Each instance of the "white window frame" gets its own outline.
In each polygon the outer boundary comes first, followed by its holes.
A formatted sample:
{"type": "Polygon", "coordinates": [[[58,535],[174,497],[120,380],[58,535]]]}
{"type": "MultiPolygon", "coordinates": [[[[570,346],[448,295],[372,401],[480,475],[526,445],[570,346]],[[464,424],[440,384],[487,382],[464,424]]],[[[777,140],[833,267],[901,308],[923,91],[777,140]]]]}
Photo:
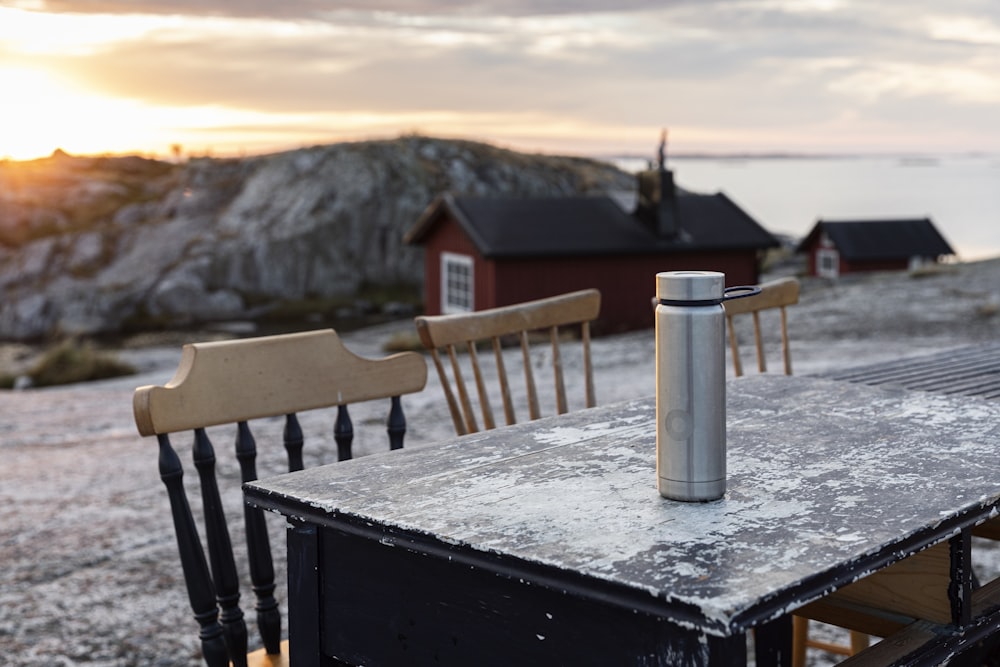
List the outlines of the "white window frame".
{"type": "Polygon", "coordinates": [[[830,278],[839,278],[839,252],[833,248],[819,248],[816,253],[816,272],[819,277],[830,278]]]}
{"type": "Polygon", "coordinates": [[[447,252],[441,252],[440,268],[441,312],[445,314],[463,312],[471,312],[476,308],[474,299],[475,287],[474,261],[471,256],[462,254],[447,252]],[[463,287],[457,280],[453,280],[453,269],[466,274],[468,279],[463,287]]]}

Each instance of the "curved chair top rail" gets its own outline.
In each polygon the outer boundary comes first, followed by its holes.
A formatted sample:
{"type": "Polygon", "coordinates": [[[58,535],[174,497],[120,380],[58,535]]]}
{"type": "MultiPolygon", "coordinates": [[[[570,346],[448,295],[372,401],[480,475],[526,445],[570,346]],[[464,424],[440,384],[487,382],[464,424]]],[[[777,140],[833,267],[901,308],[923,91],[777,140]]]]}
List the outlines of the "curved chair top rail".
{"type": "Polygon", "coordinates": [[[385,383],[397,386],[399,395],[421,391],[426,384],[427,368],[425,358],[417,352],[404,352],[375,360],[363,358],[348,350],[333,329],[229,341],[196,343],[183,346],[181,361],[173,378],[166,385],[138,387],[133,398],[134,415],[139,434],[148,436],[365,401],[383,397],[385,383]]]}
{"type": "Polygon", "coordinates": [[[587,289],[561,295],[478,312],[462,313],[460,319],[449,315],[423,316],[414,319],[423,344],[428,348],[442,347],[468,341],[505,335],[511,331],[527,331],[591,321],[597,318],[600,310],[601,293],[595,289],[587,289]]]}
{"type": "Polygon", "coordinates": [[[734,299],[724,302],[725,313],[729,316],[746,313],[777,307],[795,304],[799,302],[799,280],[789,277],[778,279],[761,284],[761,294],[748,298],[734,299]]]}

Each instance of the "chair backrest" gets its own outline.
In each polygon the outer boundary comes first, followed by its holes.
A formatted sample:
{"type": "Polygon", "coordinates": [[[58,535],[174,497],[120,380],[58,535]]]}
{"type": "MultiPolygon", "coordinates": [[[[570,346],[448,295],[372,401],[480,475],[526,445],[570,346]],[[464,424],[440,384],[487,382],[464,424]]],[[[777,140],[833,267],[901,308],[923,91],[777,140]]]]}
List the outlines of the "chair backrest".
{"type": "Polygon", "coordinates": [[[729,340],[735,375],[742,376],[743,372],[734,320],[734,316],[748,313],[752,314],[753,329],[759,372],[767,371],[760,317],[761,310],[778,308],[780,312],[780,330],[784,371],[788,375],[792,375],[791,353],[788,334],[786,306],[798,303],[799,297],[799,281],[794,278],[781,278],[761,285],[761,293],[753,297],[729,300],[724,303],[729,340]]]}
{"type": "Polygon", "coordinates": [[[458,358],[460,347],[466,351],[477,393],[483,428],[491,429],[496,427],[486,381],[477,356],[477,343],[491,342],[506,424],[517,422],[502,350],[504,339],[516,337],[520,344],[529,418],[533,420],[542,415],[532,367],[529,333],[546,330],[550,342],[556,411],[561,414],[569,411],[559,341],[559,328],[580,329],[586,407],[593,407],[596,403],[590,354],[590,323],[599,315],[601,294],[595,288],[477,312],[417,317],[415,323],[423,345],[429,350],[438,373],[457,434],[462,435],[479,431],[479,426],[458,358]],[[448,356],[452,371],[449,375],[441,358],[442,353],[448,356]]]}
{"type": "MultiPolygon", "coordinates": [[[[215,453],[205,428],[226,424],[235,425],[237,457],[243,483],[256,479],[256,443],[248,421],[260,418],[283,417],[289,472],[303,468],[303,434],[296,414],[311,409],[338,406],[334,429],[339,459],[350,458],[353,429],[346,405],[375,399],[390,398],[388,429],[391,449],[402,447],[406,427],[399,396],[423,390],[427,376],[427,365],[421,354],[409,351],[378,360],[362,359],[346,349],[333,329],[232,341],[197,343],[184,346],[181,361],[173,379],[164,386],[140,386],[133,396],[134,416],[140,435],[158,437],[160,475],[167,488],[189,599],[200,629],[203,655],[208,665],[246,664],[247,630],[239,604],[239,583],[232,544],[215,472],[215,453]],[[183,467],[168,434],[189,430],[194,432],[193,460],[200,480],[208,554],[207,561],[182,481],[183,467]]],[[[244,510],[249,565],[262,641],[269,654],[279,653],[281,620],[274,594],[275,584],[270,545],[262,510],[245,506],[244,510]]]]}

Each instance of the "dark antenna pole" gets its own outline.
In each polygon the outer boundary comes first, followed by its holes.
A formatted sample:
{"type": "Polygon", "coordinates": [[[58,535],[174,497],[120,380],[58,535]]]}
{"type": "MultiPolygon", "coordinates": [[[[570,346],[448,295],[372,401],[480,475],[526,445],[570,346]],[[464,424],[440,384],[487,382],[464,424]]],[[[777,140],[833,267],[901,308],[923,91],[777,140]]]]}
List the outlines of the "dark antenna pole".
{"type": "Polygon", "coordinates": [[[661,132],[661,139],[658,151],[658,166],[661,171],[666,168],[666,164],[667,131],[664,127],[661,132]]]}

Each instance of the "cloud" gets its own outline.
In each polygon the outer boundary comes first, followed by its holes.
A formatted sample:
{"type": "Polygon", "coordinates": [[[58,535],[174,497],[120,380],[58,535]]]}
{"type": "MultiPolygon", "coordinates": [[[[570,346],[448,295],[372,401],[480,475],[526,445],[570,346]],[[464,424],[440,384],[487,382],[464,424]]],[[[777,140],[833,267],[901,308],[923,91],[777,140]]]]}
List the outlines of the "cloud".
{"type": "MultiPolygon", "coordinates": [[[[294,0],[279,2],[268,0],[227,1],[172,0],[44,0],[38,4],[43,11],[58,12],[112,14],[148,14],[245,17],[281,19],[319,19],[329,15],[334,11],[383,12],[416,15],[461,14],[473,16],[499,16],[504,17],[622,12],[653,9],[664,6],[663,1],[649,0],[579,0],[571,2],[564,0],[493,0],[474,2],[463,0],[344,0],[334,3],[322,0],[294,0]]],[[[674,0],[673,4],[681,4],[683,0],[674,0]]]]}
{"type": "Polygon", "coordinates": [[[274,122],[321,126],[324,118],[369,119],[374,129],[412,121],[446,127],[463,116],[467,126],[526,133],[559,127],[611,134],[666,125],[686,128],[688,136],[751,136],[771,139],[797,132],[799,141],[834,142],[831,129],[867,137],[890,133],[894,122],[901,137],[922,136],[959,123],[996,135],[985,115],[1000,104],[1000,86],[994,80],[1000,68],[1000,9],[985,0],[961,0],[944,7],[933,1],[874,3],[839,0],[740,0],[705,2],[494,1],[481,3],[392,0],[340,2],[333,11],[329,2],[131,2],[60,0],[45,4],[50,11],[163,13],[163,20],[72,55],[44,54],[45,63],[106,94],[161,106],[211,106],[279,116],[274,122]]]}

